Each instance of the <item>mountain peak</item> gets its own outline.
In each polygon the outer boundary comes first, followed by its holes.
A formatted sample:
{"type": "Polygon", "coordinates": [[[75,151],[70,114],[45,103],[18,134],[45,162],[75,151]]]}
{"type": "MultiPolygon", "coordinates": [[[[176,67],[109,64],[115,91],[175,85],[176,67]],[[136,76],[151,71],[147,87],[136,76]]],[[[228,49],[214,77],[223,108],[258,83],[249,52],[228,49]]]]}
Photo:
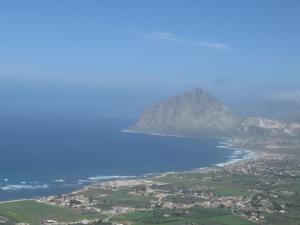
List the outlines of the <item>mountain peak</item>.
{"type": "Polygon", "coordinates": [[[183,94],[191,94],[198,95],[209,94],[203,89],[198,87],[190,90],[188,90],[183,94]]]}
{"type": "Polygon", "coordinates": [[[207,92],[203,89],[199,88],[195,88],[190,90],[189,90],[183,93],[183,96],[187,96],[197,98],[201,98],[206,96],[210,96],[208,92],[207,92]]]}
{"type": "Polygon", "coordinates": [[[229,109],[214,97],[204,90],[200,88],[195,88],[184,93],[155,104],[146,108],[135,125],[129,129],[139,132],[152,133],[150,132],[169,134],[214,134],[230,130],[236,123],[236,119],[229,109]]]}

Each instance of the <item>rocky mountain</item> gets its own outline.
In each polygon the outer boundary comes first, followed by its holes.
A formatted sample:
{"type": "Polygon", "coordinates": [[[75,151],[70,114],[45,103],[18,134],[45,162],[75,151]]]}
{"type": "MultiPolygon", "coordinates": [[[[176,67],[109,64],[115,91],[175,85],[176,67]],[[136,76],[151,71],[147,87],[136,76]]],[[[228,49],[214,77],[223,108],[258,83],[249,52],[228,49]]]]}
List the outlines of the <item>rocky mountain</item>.
{"type": "Polygon", "coordinates": [[[255,110],[254,114],[257,116],[270,118],[274,119],[278,119],[285,120],[292,122],[293,121],[300,122],[300,91],[296,92],[282,92],[274,95],[262,101],[255,110]]]}
{"type": "Polygon", "coordinates": [[[137,132],[148,133],[178,134],[189,135],[225,135],[233,132],[238,125],[239,121],[237,117],[232,113],[228,107],[202,89],[196,88],[174,97],[170,98],[146,108],[134,126],[130,127],[129,130],[137,132]]]}
{"type": "Polygon", "coordinates": [[[291,123],[277,120],[273,120],[264,118],[254,117],[249,117],[244,120],[241,124],[239,130],[243,133],[248,135],[257,136],[257,135],[262,136],[262,135],[267,136],[288,135],[288,136],[295,135],[299,135],[300,133],[300,124],[298,123],[291,123]]]}

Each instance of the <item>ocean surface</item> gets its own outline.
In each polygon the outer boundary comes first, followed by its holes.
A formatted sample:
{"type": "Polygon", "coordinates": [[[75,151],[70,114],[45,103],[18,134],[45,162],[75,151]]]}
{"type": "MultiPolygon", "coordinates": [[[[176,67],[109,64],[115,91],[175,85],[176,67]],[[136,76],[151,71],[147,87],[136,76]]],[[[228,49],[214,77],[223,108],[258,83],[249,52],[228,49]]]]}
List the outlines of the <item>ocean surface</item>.
{"type": "Polygon", "coordinates": [[[90,183],[114,179],[149,176],[154,173],[188,170],[216,165],[245,157],[246,152],[221,147],[219,139],[188,137],[175,137],[126,133],[120,131],[135,122],[130,119],[113,118],[97,116],[89,117],[0,117],[0,201],[35,197],[70,192],[90,183]]]}

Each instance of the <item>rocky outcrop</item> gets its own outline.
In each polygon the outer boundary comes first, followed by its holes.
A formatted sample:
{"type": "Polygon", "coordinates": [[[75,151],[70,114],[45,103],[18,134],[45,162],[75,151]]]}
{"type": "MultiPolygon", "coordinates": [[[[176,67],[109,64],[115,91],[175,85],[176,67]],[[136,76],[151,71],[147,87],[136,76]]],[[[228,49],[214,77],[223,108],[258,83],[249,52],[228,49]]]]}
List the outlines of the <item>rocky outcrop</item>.
{"type": "Polygon", "coordinates": [[[186,135],[226,135],[235,130],[238,125],[238,119],[231,111],[228,107],[202,89],[197,88],[153,105],[146,108],[134,126],[133,126],[128,129],[136,132],[151,133],[177,134],[186,135]]]}
{"type": "Polygon", "coordinates": [[[256,117],[249,117],[244,120],[241,125],[240,130],[241,132],[245,134],[254,136],[261,135],[275,136],[278,135],[298,135],[300,132],[300,124],[298,123],[290,123],[282,121],[256,117]]]}

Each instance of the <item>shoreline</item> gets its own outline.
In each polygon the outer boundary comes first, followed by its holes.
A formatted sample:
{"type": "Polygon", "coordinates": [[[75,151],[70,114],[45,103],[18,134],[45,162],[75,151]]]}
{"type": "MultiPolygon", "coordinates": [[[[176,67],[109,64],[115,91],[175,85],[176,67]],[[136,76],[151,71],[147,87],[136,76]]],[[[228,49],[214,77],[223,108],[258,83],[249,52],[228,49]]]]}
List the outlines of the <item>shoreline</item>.
{"type": "MultiPolygon", "coordinates": [[[[231,138],[217,137],[215,138],[222,139],[223,139],[223,141],[219,141],[218,144],[222,143],[224,145],[220,145],[220,148],[228,150],[238,151],[242,151],[245,153],[246,151],[246,157],[241,158],[234,160],[228,160],[227,162],[221,163],[206,167],[199,167],[194,169],[172,172],[164,172],[152,174],[148,175],[150,176],[137,177],[133,179],[125,179],[113,180],[95,183],[94,184],[86,185],[80,189],[67,194],[78,194],[82,192],[87,190],[89,188],[94,187],[98,185],[104,185],[108,183],[115,182],[130,181],[128,180],[135,181],[146,181],[152,178],[152,179],[156,179],[162,177],[164,177],[171,174],[194,172],[208,172],[212,170],[218,169],[219,170],[225,169],[227,167],[238,165],[248,162],[252,160],[256,160],[260,158],[260,154],[253,150],[245,149],[233,144],[233,140],[231,138]]],[[[148,133],[142,133],[145,134],[152,135],[154,134],[148,133]]],[[[141,133],[133,132],[136,134],[143,134],[141,133]]],[[[166,136],[168,135],[161,134],[161,136],[166,136]]]]}
{"type": "MultiPolygon", "coordinates": [[[[240,164],[246,162],[250,160],[259,159],[259,154],[253,150],[249,150],[244,148],[240,148],[239,146],[235,145],[232,138],[216,137],[215,138],[220,140],[215,147],[222,149],[229,150],[233,151],[231,157],[236,155],[240,155],[243,157],[231,158],[224,162],[205,167],[200,167],[193,169],[178,171],[171,171],[154,173],[150,173],[144,174],[140,176],[119,176],[121,175],[115,176],[101,176],[93,177],[94,179],[89,179],[90,183],[82,186],[75,190],[66,193],[62,193],[63,195],[74,194],[79,193],[89,188],[100,184],[105,185],[105,183],[111,182],[135,180],[140,180],[138,181],[145,180],[154,179],[158,177],[162,177],[166,176],[170,174],[182,173],[193,172],[203,172],[208,171],[214,169],[224,169],[224,168],[240,164]],[[104,177],[106,179],[99,179],[104,177]]],[[[16,199],[0,201],[0,205],[2,203],[16,202],[30,200],[36,200],[43,197],[50,196],[57,196],[56,195],[48,195],[22,199],[16,199]]],[[[169,135],[154,133],[142,133],[127,131],[122,130],[121,132],[125,132],[130,133],[139,134],[156,135],[168,137],[179,137],[177,138],[186,137],[190,136],[185,136],[169,135]]]]}
{"type": "Polygon", "coordinates": [[[12,203],[19,202],[27,201],[31,201],[35,200],[32,198],[28,198],[30,199],[18,199],[14,200],[0,201],[0,204],[12,203]]]}
{"type": "Polygon", "coordinates": [[[121,132],[124,133],[136,134],[151,135],[155,136],[170,137],[174,137],[183,138],[194,137],[192,136],[187,136],[175,134],[167,134],[156,132],[138,132],[133,130],[127,129],[122,129],[121,132]]]}
{"type": "MultiPolygon", "coordinates": [[[[225,169],[228,167],[235,166],[248,162],[252,160],[256,160],[260,159],[260,154],[253,150],[250,150],[238,147],[239,146],[233,144],[233,140],[230,138],[218,137],[219,139],[223,139],[224,141],[217,142],[224,144],[220,148],[228,150],[238,151],[242,151],[248,153],[245,157],[234,160],[228,160],[227,162],[221,163],[206,167],[199,167],[194,169],[172,172],[164,172],[153,174],[148,175],[150,176],[144,177],[137,177],[133,179],[128,179],[110,180],[102,182],[86,185],[80,189],[76,190],[67,194],[79,194],[89,189],[89,188],[93,188],[99,185],[103,185],[108,184],[112,182],[136,181],[145,181],[153,179],[155,179],[167,176],[171,174],[176,174],[192,172],[201,172],[203,173],[208,172],[212,170],[220,170],[225,169]]],[[[148,135],[152,135],[150,132],[148,135]]],[[[140,134],[142,133],[138,133],[136,134],[140,134]]]]}
{"type": "Polygon", "coordinates": [[[217,169],[220,170],[225,169],[229,167],[242,164],[248,162],[252,160],[257,160],[259,159],[261,154],[257,153],[255,150],[251,150],[243,148],[240,148],[239,146],[232,144],[233,140],[231,138],[227,138],[221,137],[220,139],[226,140],[224,141],[217,142],[224,144],[219,146],[220,149],[223,149],[237,151],[242,151],[244,155],[243,154],[243,158],[231,159],[223,163],[218,163],[214,165],[206,167],[199,167],[194,169],[182,171],[174,172],[168,172],[160,173],[156,176],[154,178],[166,176],[170,174],[182,173],[195,172],[204,172],[217,169]]]}
{"type": "MultiPolygon", "coordinates": [[[[238,158],[234,159],[234,158],[222,163],[218,163],[214,165],[207,167],[209,168],[216,167],[216,166],[221,168],[222,167],[230,165],[256,157],[257,153],[255,150],[242,148],[234,144],[234,142],[233,138],[219,137],[211,137],[209,138],[219,139],[221,140],[217,143],[220,145],[214,146],[221,149],[224,149],[230,150],[234,151],[233,155],[237,154],[234,152],[240,152],[244,155],[242,158],[238,158]]],[[[156,132],[140,132],[128,129],[122,129],[121,132],[126,133],[135,134],[150,135],[166,137],[190,138],[195,138],[200,137],[202,136],[188,136],[173,134],[167,134],[156,132]]],[[[204,167],[200,167],[198,168],[189,170],[187,171],[192,171],[202,169],[204,169],[204,167]]],[[[185,171],[177,171],[180,172],[187,172],[185,171]]],[[[168,172],[171,173],[177,173],[175,172],[168,172]]]]}

